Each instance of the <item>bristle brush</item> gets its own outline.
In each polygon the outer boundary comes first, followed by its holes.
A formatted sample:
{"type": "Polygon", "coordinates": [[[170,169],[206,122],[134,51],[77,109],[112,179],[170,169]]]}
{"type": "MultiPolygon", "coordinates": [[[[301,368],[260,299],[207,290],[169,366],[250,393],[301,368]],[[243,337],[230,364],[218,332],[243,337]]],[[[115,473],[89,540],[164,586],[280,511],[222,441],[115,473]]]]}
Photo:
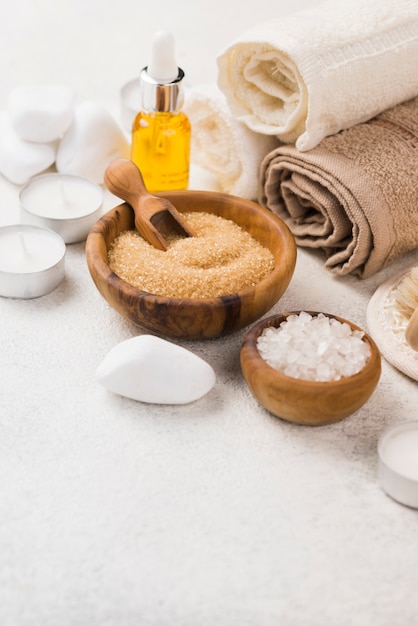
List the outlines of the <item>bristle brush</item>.
{"type": "Polygon", "coordinates": [[[415,266],[404,276],[398,284],[395,293],[395,300],[397,308],[402,315],[409,321],[405,331],[405,339],[412,349],[418,352],[418,266],[415,266]]]}

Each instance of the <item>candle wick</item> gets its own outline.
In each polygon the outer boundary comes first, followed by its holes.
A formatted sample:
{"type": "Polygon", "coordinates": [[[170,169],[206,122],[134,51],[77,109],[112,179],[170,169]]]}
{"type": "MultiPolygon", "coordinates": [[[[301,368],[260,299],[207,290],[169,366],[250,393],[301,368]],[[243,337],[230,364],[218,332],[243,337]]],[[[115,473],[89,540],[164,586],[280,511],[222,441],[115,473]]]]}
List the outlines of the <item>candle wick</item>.
{"type": "Polygon", "coordinates": [[[24,256],[28,257],[29,256],[29,252],[27,247],[26,244],[25,238],[22,231],[19,231],[19,238],[21,246],[22,251],[24,256]]]}
{"type": "Polygon", "coordinates": [[[63,179],[60,179],[59,181],[59,185],[61,196],[62,202],[64,206],[67,205],[71,204],[70,203],[65,190],[65,187],[63,179]]]}

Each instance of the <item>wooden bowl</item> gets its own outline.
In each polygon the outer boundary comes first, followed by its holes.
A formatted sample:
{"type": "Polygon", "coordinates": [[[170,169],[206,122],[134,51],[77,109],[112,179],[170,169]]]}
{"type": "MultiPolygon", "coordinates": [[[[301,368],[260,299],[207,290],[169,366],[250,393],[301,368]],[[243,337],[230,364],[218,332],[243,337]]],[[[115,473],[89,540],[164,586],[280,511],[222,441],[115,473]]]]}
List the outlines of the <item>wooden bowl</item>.
{"type": "MultiPolygon", "coordinates": [[[[301,312],[287,312],[266,318],[258,323],[248,331],[244,338],[240,355],[242,373],[249,388],[257,400],[271,413],[290,422],[307,425],[321,425],[336,422],[354,413],[367,401],[377,386],[381,372],[381,357],[377,346],[370,336],[365,333],[362,339],[370,346],[371,355],[360,372],[334,381],[318,382],[289,377],[270,366],[262,357],[257,347],[257,341],[263,330],[268,327],[277,327],[290,315],[298,314],[301,312]]],[[[351,322],[336,316],[325,314],[326,316],[348,324],[352,329],[363,330],[351,322]]],[[[308,311],[312,315],[316,317],[317,313],[308,311]]]]}
{"type": "Polygon", "coordinates": [[[251,201],[221,193],[189,190],[166,192],[158,195],[169,199],[180,212],[207,212],[232,220],[249,232],[252,236],[273,253],[275,260],[275,267],[267,277],[254,286],[226,296],[203,299],[180,299],[158,296],[133,287],[114,274],[108,264],[108,251],[113,241],[123,230],[134,229],[134,213],[130,206],[124,203],[107,212],[91,229],[86,242],[86,257],[89,270],[97,289],[112,307],[127,319],[149,331],[168,337],[194,340],[215,338],[245,327],[260,318],[277,302],[286,289],[292,277],[296,261],[296,247],[293,235],[283,221],[270,211],[251,201]]]}

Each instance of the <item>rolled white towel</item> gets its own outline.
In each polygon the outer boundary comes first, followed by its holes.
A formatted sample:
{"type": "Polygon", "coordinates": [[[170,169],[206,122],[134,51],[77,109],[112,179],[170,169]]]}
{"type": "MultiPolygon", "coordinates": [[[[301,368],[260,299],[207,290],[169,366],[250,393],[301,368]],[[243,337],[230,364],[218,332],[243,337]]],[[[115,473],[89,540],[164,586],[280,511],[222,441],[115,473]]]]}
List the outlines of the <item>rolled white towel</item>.
{"type": "Polygon", "coordinates": [[[216,84],[208,84],[191,88],[186,91],[183,109],[189,118],[192,126],[192,162],[215,175],[223,192],[254,200],[258,197],[258,182],[260,165],[265,156],[273,149],[279,145],[277,138],[253,132],[245,125],[237,120],[228,107],[224,94],[219,89],[216,84]]]}
{"type": "Polygon", "coordinates": [[[309,10],[302,11],[256,26],[242,34],[218,55],[218,83],[236,117],[255,132],[276,135],[282,142],[295,143],[299,150],[305,151],[314,147],[325,137],[368,120],[381,112],[418,95],[418,0],[329,0],[309,10]]]}

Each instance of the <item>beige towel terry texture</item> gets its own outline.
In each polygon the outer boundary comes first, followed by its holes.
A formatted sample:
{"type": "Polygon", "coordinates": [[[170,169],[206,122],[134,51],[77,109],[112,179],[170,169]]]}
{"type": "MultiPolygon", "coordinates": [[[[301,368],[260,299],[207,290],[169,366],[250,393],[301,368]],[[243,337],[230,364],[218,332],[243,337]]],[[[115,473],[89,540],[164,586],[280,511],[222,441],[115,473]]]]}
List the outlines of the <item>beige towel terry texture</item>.
{"type": "Polygon", "coordinates": [[[418,97],[385,111],[369,121],[324,139],[316,148],[306,152],[299,152],[295,146],[281,146],[268,154],[261,165],[259,201],[283,219],[294,235],[298,245],[322,249],[326,256],[326,267],[337,274],[353,274],[364,278],[373,274],[409,250],[418,246],[418,97]]]}

